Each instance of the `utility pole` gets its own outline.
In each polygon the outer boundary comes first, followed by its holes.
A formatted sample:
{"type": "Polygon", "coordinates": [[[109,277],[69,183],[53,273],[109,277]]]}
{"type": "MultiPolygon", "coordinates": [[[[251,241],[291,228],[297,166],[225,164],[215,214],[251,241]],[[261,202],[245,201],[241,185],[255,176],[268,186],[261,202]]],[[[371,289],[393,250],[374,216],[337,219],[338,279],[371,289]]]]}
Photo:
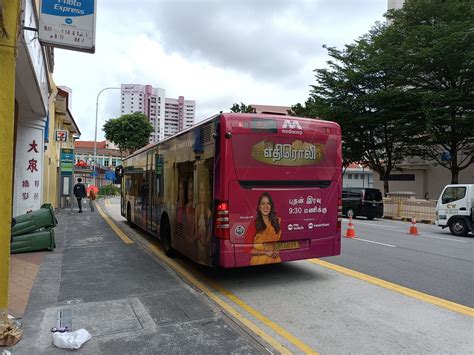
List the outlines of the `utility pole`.
{"type": "Polygon", "coordinates": [[[10,246],[12,211],[13,177],[14,133],[15,103],[15,82],[17,47],[17,41],[18,35],[17,31],[20,14],[20,0],[0,1],[0,4],[0,46],[0,80],[2,87],[0,91],[0,120],[2,123],[0,126],[0,160],[2,164],[0,171],[0,179],[2,186],[2,202],[0,205],[0,257],[0,324],[6,324],[8,320],[9,271],[10,267],[10,246]]]}
{"type": "Polygon", "coordinates": [[[98,120],[98,116],[99,98],[101,94],[105,91],[110,90],[119,90],[122,88],[120,87],[107,87],[103,89],[97,94],[96,101],[96,105],[95,122],[95,126],[94,147],[94,176],[93,183],[96,187],[100,187],[96,185],[96,177],[98,173],[97,168],[97,140],[98,120]]]}

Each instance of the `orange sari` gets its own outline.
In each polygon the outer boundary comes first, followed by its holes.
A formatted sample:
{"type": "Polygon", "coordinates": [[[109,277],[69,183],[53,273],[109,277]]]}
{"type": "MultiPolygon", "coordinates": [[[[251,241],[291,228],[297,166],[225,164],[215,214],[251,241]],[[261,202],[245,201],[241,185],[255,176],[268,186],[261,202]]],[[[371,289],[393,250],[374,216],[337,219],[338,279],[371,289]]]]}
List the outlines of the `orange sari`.
{"type": "MultiPolygon", "coordinates": [[[[253,248],[251,251],[252,256],[250,260],[250,265],[258,265],[265,264],[280,263],[281,259],[278,251],[274,251],[274,242],[279,241],[281,237],[281,229],[277,234],[272,225],[268,222],[265,229],[260,232],[256,232],[253,239],[253,248]],[[262,252],[272,252],[271,256],[267,255],[262,252]]],[[[279,224],[282,219],[278,218],[279,224]]]]}

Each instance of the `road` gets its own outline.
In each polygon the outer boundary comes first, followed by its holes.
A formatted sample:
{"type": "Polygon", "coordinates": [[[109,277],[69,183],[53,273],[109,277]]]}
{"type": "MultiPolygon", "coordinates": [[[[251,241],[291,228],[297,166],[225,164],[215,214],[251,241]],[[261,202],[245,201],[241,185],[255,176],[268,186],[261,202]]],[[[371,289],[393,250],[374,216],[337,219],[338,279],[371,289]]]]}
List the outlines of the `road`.
{"type": "MultiPolygon", "coordinates": [[[[432,302],[428,296],[419,295],[413,290],[391,288],[357,276],[352,277],[331,267],[335,263],[361,271],[366,267],[374,275],[396,275],[397,268],[405,274],[405,266],[396,265],[397,260],[403,263],[410,255],[433,254],[447,265],[455,263],[452,259],[468,263],[471,259],[463,249],[472,248],[472,241],[467,239],[465,243],[450,242],[451,236],[431,231],[431,226],[419,226],[422,236],[398,235],[407,224],[395,222],[382,221],[368,222],[356,220],[356,231],[361,240],[344,239],[342,257],[327,259],[331,264],[313,260],[231,270],[218,270],[201,267],[184,258],[167,259],[160,250],[157,254],[157,262],[164,262],[179,274],[183,275],[191,285],[205,293],[213,300],[224,306],[224,310],[233,314],[236,321],[244,324],[253,331],[268,342],[271,338],[290,353],[419,353],[423,354],[442,353],[471,354],[474,348],[474,309],[439,299],[432,302]],[[447,251],[448,246],[440,243],[453,243],[452,251],[447,251]]],[[[160,244],[144,233],[130,230],[119,212],[118,198],[107,202],[107,211],[121,229],[136,242],[150,250],[157,250],[160,244]]],[[[418,267],[415,279],[422,276],[426,266],[418,267]]],[[[463,272],[465,283],[469,283],[469,270],[463,272]]],[[[398,278],[407,282],[411,279],[403,274],[398,278]]],[[[430,257],[426,257],[422,264],[430,265],[430,257]]],[[[431,275],[429,279],[444,282],[431,275]]],[[[386,279],[395,283],[397,278],[386,279]]],[[[412,265],[417,265],[415,257],[412,265]]]]}
{"type": "MultiPolygon", "coordinates": [[[[448,229],[443,230],[435,225],[416,224],[420,235],[414,236],[409,234],[410,223],[401,221],[357,219],[353,221],[358,239],[343,239],[341,256],[324,259],[330,262],[435,296],[474,308],[474,237],[471,235],[467,237],[456,237],[451,235],[448,229]]],[[[348,220],[344,220],[342,231],[346,230],[348,220]]]]}

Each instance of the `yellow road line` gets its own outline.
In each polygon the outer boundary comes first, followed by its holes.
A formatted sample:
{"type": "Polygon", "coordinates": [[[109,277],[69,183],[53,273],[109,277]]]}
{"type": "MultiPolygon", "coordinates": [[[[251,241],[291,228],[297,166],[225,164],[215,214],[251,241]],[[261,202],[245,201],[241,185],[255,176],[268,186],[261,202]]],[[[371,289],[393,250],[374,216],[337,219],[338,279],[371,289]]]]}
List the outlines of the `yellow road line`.
{"type": "Polygon", "coordinates": [[[306,354],[318,354],[316,351],[297,338],[274,322],[269,319],[254,309],[239,298],[235,295],[229,291],[223,288],[219,285],[209,280],[206,280],[209,284],[221,293],[226,296],[254,317],[259,320],[268,327],[300,349],[306,354]]]}
{"type": "MultiPolygon", "coordinates": [[[[146,246],[150,250],[173,269],[195,286],[201,290],[210,298],[255,333],[283,354],[288,354],[292,353],[287,348],[250,321],[242,315],[230,305],[226,303],[204,284],[182,266],[166,257],[163,251],[148,241],[143,240],[146,246]]],[[[271,329],[294,345],[305,353],[314,355],[318,354],[317,352],[287,331],[244,302],[235,295],[221,286],[205,277],[207,283],[213,288],[231,300],[255,318],[262,322],[266,326],[271,329]]],[[[109,201],[105,200],[106,205],[109,205],[109,201]]]]}
{"type": "MultiPolygon", "coordinates": [[[[96,206],[99,213],[100,213],[102,217],[114,231],[122,240],[125,244],[130,244],[135,243],[115,224],[114,220],[113,222],[110,217],[104,212],[99,203],[96,203],[95,206],[96,206]]],[[[108,201],[106,199],[106,205],[108,201]]]]}
{"type": "Polygon", "coordinates": [[[143,241],[149,249],[170,267],[177,272],[192,284],[205,293],[210,298],[224,309],[231,315],[238,320],[253,332],[259,336],[281,353],[284,354],[291,354],[291,352],[282,344],[266,333],[256,325],[246,318],[231,306],[225,302],[204,284],[182,266],[166,257],[163,251],[156,246],[145,240],[143,241]]]}
{"type": "Polygon", "coordinates": [[[469,307],[449,301],[402,286],[386,281],[337,265],[318,259],[310,259],[308,261],[321,266],[341,273],[376,285],[402,294],[411,297],[418,299],[455,312],[464,315],[471,317],[474,317],[474,308],[469,307]]]}

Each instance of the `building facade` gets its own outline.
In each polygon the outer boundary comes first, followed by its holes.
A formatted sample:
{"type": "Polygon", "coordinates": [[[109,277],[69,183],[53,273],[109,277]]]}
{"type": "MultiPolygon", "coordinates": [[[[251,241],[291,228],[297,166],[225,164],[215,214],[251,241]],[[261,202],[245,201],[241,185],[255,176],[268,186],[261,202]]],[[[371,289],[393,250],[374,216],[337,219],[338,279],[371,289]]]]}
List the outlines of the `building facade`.
{"type": "Polygon", "coordinates": [[[13,192],[13,217],[38,209],[44,201],[43,191],[44,177],[44,170],[45,133],[47,132],[49,104],[51,89],[48,76],[52,69],[54,63],[52,50],[44,47],[39,43],[36,33],[26,28],[38,28],[38,12],[35,1],[22,1],[21,5],[22,15],[22,30],[20,30],[20,38],[18,42],[15,84],[15,136],[13,192]]]}
{"type": "Polygon", "coordinates": [[[154,88],[150,85],[130,84],[121,84],[121,115],[137,112],[141,112],[147,116],[155,131],[150,136],[150,142],[156,142],[164,138],[165,98],[165,90],[160,88],[154,88]]]}
{"type": "Polygon", "coordinates": [[[195,114],[195,101],[191,100],[185,100],[183,96],[179,96],[179,99],[166,98],[165,105],[164,138],[169,137],[181,131],[190,127],[194,124],[195,114]]]}
{"type": "Polygon", "coordinates": [[[150,85],[130,84],[121,84],[121,115],[137,112],[141,112],[147,116],[155,131],[150,135],[149,142],[154,143],[177,133],[182,130],[192,126],[195,118],[195,101],[190,100],[186,100],[181,95],[178,99],[166,98],[165,96],[166,90],[159,88],[154,88],[150,85]]]}
{"type": "Polygon", "coordinates": [[[343,170],[343,187],[351,187],[370,188],[374,187],[374,181],[373,183],[374,174],[372,170],[368,167],[358,163],[351,163],[348,167],[343,170]]]}
{"type": "MultiPolygon", "coordinates": [[[[105,140],[96,143],[97,158],[97,164],[98,170],[95,179],[95,183],[97,187],[106,186],[114,181],[108,178],[107,172],[115,171],[115,168],[121,164],[122,159],[122,155],[119,149],[114,146],[111,142],[105,140]]],[[[76,178],[80,177],[83,178],[83,182],[88,186],[94,183],[94,174],[93,170],[94,162],[94,141],[75,141],[75,155],[74,174],[76,178]]]]}
{"type": "MultiPolygon", "coordinates": [[[[400,191],[407,192],[413,192],[415,197],[421,199],[427,199],[434,200],[438,199],[444,186],[451,183],[451,171],[441,166],[433,161],[427,161],[417,157],[410,157],[405,159],[404,163],[396,165],[395,169],[391,173],[389,179],[389,186],[390,192],[396,192],[400,191]]],[[[461,183],[474,184],[474,164],[470,164],[466,169],[460,171],[458,181],[461,183]]],[[[383,192],[383,180],[380,179],[380,174],[374,173],[374,187],[381,189],[383,192]]]]}
{"type": "Polygon", "coordinates": [[[72,93],[70,89],[67,91],[55,86],[53,81],[49,80],[52,86],[52,92],[47,126],[45,136],[44,167],[43,176],[44,182],[42,191],[43,193],[44,201],[50,203],[54,208],[61,207],[65,207],[66,201],[72,193],[72,184],[73,180],[71,163],[61,161],[65,151],[72,151],[74,148],[74,140],[79,138],[81,133],[72,115],[70,101],[72,93]]]}

